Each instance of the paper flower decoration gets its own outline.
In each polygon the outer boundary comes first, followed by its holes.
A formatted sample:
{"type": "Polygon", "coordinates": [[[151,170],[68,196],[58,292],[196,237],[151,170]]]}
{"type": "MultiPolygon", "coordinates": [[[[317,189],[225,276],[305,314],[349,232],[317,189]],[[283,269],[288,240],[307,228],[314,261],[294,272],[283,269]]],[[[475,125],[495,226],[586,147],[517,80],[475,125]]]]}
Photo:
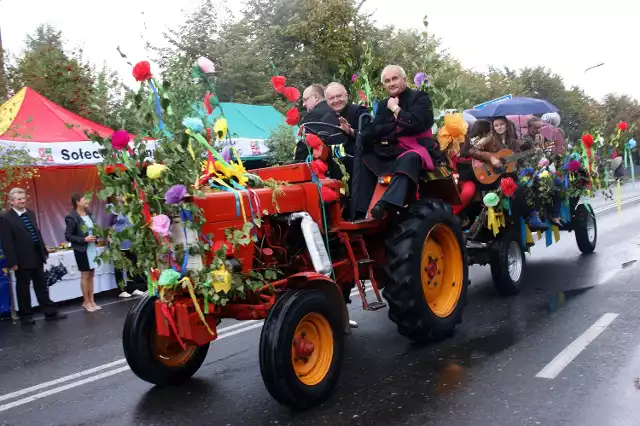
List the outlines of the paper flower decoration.
{"type": "Polygon", "coordinates": [[[294,103],[298,101],[300,97],[300,93],[298,89],[294,87],[285,87],[283,93],[284,97],[290,102],[294,103]]]}
{"type": "Polygon", "coordinates": [[[286,117],[285,121],[288,125],[293,126],[297,125],[299,123],[300,119],[300,114],[297,108],[293,107],[286,112],[286,117]]]}
{"type": "Polygon", "coordinates": [[[503,179],[502,177],[500,184],[503,194],[508,197],[512,197],[515,193],[517,188],[517,184],[515,182],[511,177],[504,177],[503,179]]]}
{"type": "Polygon", "coordinates": [[[162,175],[167,169],[168,168],[164,165],[160,164],[152,164],[147,167],[146,173],[148,178],[151,179],[159,179],[162,175]]]}
{"type": "Polygon", "coordinates": [[[272,85],[275,91],[279,93],[283,93],[285,88],[286,81],[285,77],[281,76],[273,76],[271,80],[272,85]]]}
{"type": "Polygon", "coordinates": [[[211,274],[214,291],[218,292],[222,291],[226,293],[230,291],[232,282],[232,276],[226,268],[223,267],[219,269],[212,271],[211,274]]]}
{"type": "Polygon", "coordinates": [[[203,57],[199,57],[196,62],[198,66],[202,71],[203,73],[207,74],[214,73],[215,71],[215,66],[213,62],[207,58],[203,57]]]}
{"type": "Polygon", "coordinates": [[[499,196],[494,192],[490,192],[485,195],[483,199],[483,203],[488,207],[493,207],[497,206],[500,200],[499,196]]]}
{"type": "Polygon", "coordinates": [[[222,152],[222,156],[225,161],[230,162],[231,160],[231,151],[230,147],[226,146],[228,147],[223,148],[222,152]]]}
{"type": "Polygon", "coordinates": [[[191,117],[187,117],[183,119],[182,124],[187,128],[193,132],[196,133],[201,133],[204,129],[204,125],[201,119],[199,118],[191,117]]]}
{"type": "Polygon", "coordinates": [[[628,130],[629,126],[627,122],[623,121],[620,121],[616,127],[622,131],[624,131],[628,130]]]}
{"type": "Polygon", "coordinates": [[[129,143],[131,138],[129,134],[126,130],[117,130],[112,134],[111,139],[111,143],[114,150],[120,151],[127,147],[129,143]]]}
{"type": "Polygon", "coordinates": [[[152,231],[160,235],[165,236],[169,236],[169,231],[171,220],[168,216],[164,215],[157,215],[152,217],[151,226],[152,231]]]}
{"type": "Polygon", "coordinates": [[[357,79],[358,78],[358,74],[355,74],[355,72],[352,76],[351,80],[352,84],[353,82],[354,84],[357,79]]]}
{"type": "Polygon", "coordinates": [[[212,102],[213,99],[215,99],[215,94],[211,93],[207,93],[205,96],[204,101],[204,105],[208,115],[212,114],[215,108],[215,106],[212,102]]]}
{"type": "Polygon", "coordinates": [[[187,194],[187,188],[183,185],[179,184],[171,187],[165,194],[165,203],[170,204],[176,204],[180,202],[184,199],[187,194]]]}
{"type": "Polygon", "coordinates": [[[307,134],[306,137],[306,141],[307,145],[312,149],[315,149],[321,147],[323,143],[321,139],[316,135],[312,134],[307,134]]]}
{"type": "Polygon", "coordinates": [[[158,286],[169,286],[167,287],[175,286],[180,278],[180,273],[172,269],[166,269],[162,271],[158,280],[158,286]]]}
{"type": "Polygon", "coordinates": [[[539,174],[538,177],[541,178],[546,178],[551,176],[549,172],[550,171],[545,170],[539,174]]]}
{"type": "Polygon", "coordinates": [[[541,167],[545,167],[549,165],[549,161],[546,157],[542,157],[539,161],[538,166],[541,167]]]}
{"type": "Polygon", "coordinates": [[[367,97],[364,91],[362,90],[358,90],[357,94],[363,102],[367,103],[368,101],[367,97]]]}
{"type": "Polygon", "coordinates": [[[594,137],[590,134],[586,134],[582,136],[582,141],[583,145],[587,148],[589,148],[593,145],[594,141],[594,137]]]}
{"type": "Polygon", "coordinates": [[[426,75],[424,72],[420,72],[416,74],[414,78],[414,83],[417,88],[421,87],[426,79],[426,75]]]}
{"type": "Polygon", "coordinates": [[[637,142],[632,138],[626,143],[626,147],[629,149],[632,149],[636,147],[637,142]]]}
{"type": "Polygon", "coordinates": [[[568,164],[568,170],[572,173],[578,172],[580,169],[580,162],[576,160],[571,160],[568,164]]]}
{"type": "Polygon", "coordinates": [[[217,136],[219,140],[225,139],[227,134],[228,128],[227,122],[225,118],[219,118],[214,124],[214,131],[217,136]]]}
{"type": "Polygon", "coordinates": [[[133,69],[133,75],[136,81],[140,82],[148,80],[152,78],[152,74],[150,68],[150,63],[147,61],[141,61],[136,64],[133,69]]]}
{"type": "Polygon", "coordinates": [[[319,159],[317,159],[312,162],[311,163],[311,168],[313,172],[318,178],[322,179],[326,178],[326,173],[328,170],[328,165],[323,161],[319,159]]]}

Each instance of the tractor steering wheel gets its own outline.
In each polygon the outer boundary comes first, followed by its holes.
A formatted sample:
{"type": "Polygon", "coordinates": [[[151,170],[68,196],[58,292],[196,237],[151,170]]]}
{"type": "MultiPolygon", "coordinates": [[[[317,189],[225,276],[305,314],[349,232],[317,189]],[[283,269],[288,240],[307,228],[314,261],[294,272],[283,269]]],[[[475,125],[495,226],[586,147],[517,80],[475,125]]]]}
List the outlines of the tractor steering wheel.
{"type": "Polygon", "coordinates": [[[303,124],[302,127],[304,127],[305,131],[316,135],[322,138],[323,137],[327,139],[338,136],[343,135],[347,135],[347,133],[339,126],[333,124],[322,122],[309,122],[303,124]],[[339,130],[339,132],[333,133],[322,131],[318,131],[316,132],[307,127],[310,125],[317,126],[323,126],[325,127],[339,130]]]}

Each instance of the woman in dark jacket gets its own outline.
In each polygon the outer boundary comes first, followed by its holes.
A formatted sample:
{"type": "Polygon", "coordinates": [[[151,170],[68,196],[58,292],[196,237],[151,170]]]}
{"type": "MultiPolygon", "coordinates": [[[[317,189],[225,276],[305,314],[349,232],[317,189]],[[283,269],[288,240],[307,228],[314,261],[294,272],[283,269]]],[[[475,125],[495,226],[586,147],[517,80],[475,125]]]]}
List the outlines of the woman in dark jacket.
{"type": "Polygon", "coordinates": [[[66,240],[70,242],[76,259],[78,269],[81,273],[81,286],[83,297],[83,308],[88,312],[93,312],[103,309],[94,302],[94,275],[97,264],[96,260],[97,254],[96,242],[97,236],[93,235],[94,223],[89,213],[89,202],[81,193],[73,193],[71,199],[73,209],[65,218],[66,227],[65,232],[66,240]]]}

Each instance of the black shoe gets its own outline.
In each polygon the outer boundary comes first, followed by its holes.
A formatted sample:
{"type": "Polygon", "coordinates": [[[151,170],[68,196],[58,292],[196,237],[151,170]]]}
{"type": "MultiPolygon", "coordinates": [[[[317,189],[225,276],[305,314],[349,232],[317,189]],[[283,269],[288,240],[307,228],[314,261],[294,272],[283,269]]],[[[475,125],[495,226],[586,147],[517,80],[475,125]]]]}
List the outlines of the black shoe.
{"type": "Polygon", "coordinates": [[[389,204],[381,200],[372,208],[371,213],[370,213],[372,218],[376,220],[380,220],[384,218],[387,213],[389,209],[389,204]]]}
{"type": "Polygon", "coordinates": [[[21,324],[26,325],[33,325],[35,324],[35,320],[30,316],[26,317],[21,317],[20,320],[21,324]]]}
{"type": "Polygon", "coordinates": [[[59,313],[54,313],[56,314],[49,315],[45,315],[45,320],[50,321],[63,319],[67,318],[67,314],[59,313]]]}

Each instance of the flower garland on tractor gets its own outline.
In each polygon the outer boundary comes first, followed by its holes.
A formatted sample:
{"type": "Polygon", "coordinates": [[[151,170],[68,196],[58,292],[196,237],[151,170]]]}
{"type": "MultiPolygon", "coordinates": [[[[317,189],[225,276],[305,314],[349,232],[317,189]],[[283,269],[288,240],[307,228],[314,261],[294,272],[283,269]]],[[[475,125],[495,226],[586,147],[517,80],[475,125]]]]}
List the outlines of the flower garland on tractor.
{"type": "MultiPolygon", "coordinates": [[[[124,130],[117,130],[107,139],[92,134],[92,139],[101,144],[104,161],[98,168],[104,188],[99,193],[100,198],[119,197],[122,201],[117,209],[128,218],[133,227],[110,235],[112,242],[102,255],[102,260],[111,260],[118,266],[133,272],[146,274],[149,294],[156,294],[163,302],[170,323],[172,303],[177,294],[189,293],[200,318],[211,332],[203,315],[233,300],[243,299],[277,279],[279,271],[268,268],[256,269],[246,273],[236,272],[228,262],[227,254],[240,247],[257,241],[256,230],[262,223],[262,217],[269,212],[261,206],[254,189],[268,187],[273,190],[273,205],[279,210],[276,198],[285,182],[266,181],[246,171],[235,149],[219,153],[214,147],[228,136],[228,125],[215,91],[212,75],[215,70],[212,62],[205,58],[199,58],[193,72],[210,90],[202,101],[208,116],[219,110],[212,128],[206,128],[201,117],[185,117],[182,121],[183,128],[169,129],[164,118],[173,115],[171,84],[166,80],[160,84],[154,79],[148,62],[144,61],[133,66],[133,75],[141,84],[140,93],[148,93],[149,105],[138,104],[136,113],[145,113],[152,127],[146,138],[134,137],[124,130]],[[200,231],[204,221],[201,209],[190,201],[207,193],[221,191],[232,193],[236,201],[236,214],[244,220],[241,229],[225,229],[225,240],[218,238],[216,247],[212,242],[212,235],[205,235],[200,231]],[[139,264],[134,265],[117,249],[122,240],[130,240],[139,264]],[[245,212],[245,194],[250,216],[245,212]],[[148,150],[155,143],[155,151],[148,150]],[[203,310],[197,300],[203,301],[203,310]]],[[[295,112],[287,113],[287,122],[293,117],[295,112]]]]}

